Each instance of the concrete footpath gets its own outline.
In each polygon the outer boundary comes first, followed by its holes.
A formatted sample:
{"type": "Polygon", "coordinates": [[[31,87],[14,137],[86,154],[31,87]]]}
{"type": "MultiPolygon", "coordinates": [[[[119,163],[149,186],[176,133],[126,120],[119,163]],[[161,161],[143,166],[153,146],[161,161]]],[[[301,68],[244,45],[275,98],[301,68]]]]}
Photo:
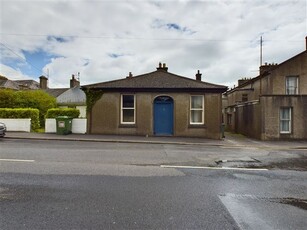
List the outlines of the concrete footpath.
{"type": "Polygon", "coordinates": [[[102,142],[129,143],[139,143],[162,144],[168,144],[191,145],[202,145],[213,146],[236,147],[245,147],[266,148],[289,149],[307,149],[307,141],[262,141],[248,138],[244,136],[230,133],[226,133],[225,138],[221,140],[217,140],[201,138],[175,137],[140,136],[120,135],[100,135],[80,134],[58,135],[53,133],[49,133],[7,132],[5,138],[14,139],[24,139],[47,140],[74,141],[102,142]]]}

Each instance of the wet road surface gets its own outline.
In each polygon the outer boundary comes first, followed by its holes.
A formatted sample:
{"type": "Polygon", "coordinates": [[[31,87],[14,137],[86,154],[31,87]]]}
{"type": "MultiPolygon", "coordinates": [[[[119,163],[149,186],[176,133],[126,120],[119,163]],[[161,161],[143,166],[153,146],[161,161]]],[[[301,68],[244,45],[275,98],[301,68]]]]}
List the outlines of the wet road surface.
{"type": "MultiPolygon", "coordinates": [[[[59,142],[22,142],[11,141],[0,143],[0,154],[2,161],[0,161],[0,229],[306,229],[307,223],[306,215],[307,173],[303,171],[274,169],[266,171],[222,170],[198,168],[162,168],[160,164],[192,163],[222,150],[218,147],[202,149],[196,146],[151,145],[115,144],[93,144],[77,143],[71,144],[59,142]]],[[[231,150],[223,149],[224,154],[231,150]]]]}

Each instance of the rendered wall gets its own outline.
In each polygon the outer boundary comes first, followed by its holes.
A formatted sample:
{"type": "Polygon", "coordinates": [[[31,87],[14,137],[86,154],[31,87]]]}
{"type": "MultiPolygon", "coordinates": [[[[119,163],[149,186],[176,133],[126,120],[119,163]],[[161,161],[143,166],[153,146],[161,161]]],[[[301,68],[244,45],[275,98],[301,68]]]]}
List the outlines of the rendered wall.
{"type": "Polygon", "coordinates": [[[174,101],[174,136],[204,137],[208,138],[221,139],[220,128],[222,117],[221,94],[205,94],[205,115],[205,125],[199,126],[193,126],[189,125],[190,98],[191,94],[187,93],[136,93],[136,125],[124,125],[120,124],[120,107],[121,93],[104,93],[100,100],[98,100],[92,109],[92,114],[87,116],[88,118],[89,132],[93,134],[116,134],[139,135],[153,135],[153,113],[154,99],[158,96],[164,95],[172,97],[174,101]]]}
{"type": "Polygon", "coordinates": [[[261,103],[263,106],[264,115],[263,113],[264,121],[264,132],[261,138],[265,140],[276,139],[307,139],[307,120],[306,116],[307,112],[307,95],[302,96],[266,96],[261,98],[261,103]],[[289,134],[280,134],[280,122],[279,113],[281,107],[292,107],[292,132],[289,134]]]}
{"type": "Polygon", "coordinates": [[[287,93],[286,92],[286,88],[285,90],[286,84],[285,85],[286,80],[286,76],[296,76],[296,74],[299,78],[299,94],[307,95],[307,52],[304,53],[287,61],[282,64],[278,68],[271,72],[269,79],[269,83],[270,87],[268,90],[267,94],[279,95],[287,93]]]}
{"type": "Polygon", "coordinates": [[[15,131],[30,132],[31,130],[31,119],[27,118],[23,119],[8,119],[0,118],[0,122],[4,123],[6,125],[7,131],[15,131]]]}
{"type": "Polygon", "coordinates": [[[235,116],[235,120],[234,131],[241,134],[251,137],[259,139],[261,138],[262,128],[262,118],[261,105],[258,103],[245,103],[247,104],[237,107],[236,107],[234,115],[235,116]]]}

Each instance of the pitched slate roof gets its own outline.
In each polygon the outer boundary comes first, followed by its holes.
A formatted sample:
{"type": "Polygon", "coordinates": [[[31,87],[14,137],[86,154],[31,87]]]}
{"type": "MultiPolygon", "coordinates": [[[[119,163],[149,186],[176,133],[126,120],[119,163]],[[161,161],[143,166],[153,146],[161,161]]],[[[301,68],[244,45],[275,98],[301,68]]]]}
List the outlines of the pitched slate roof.
{"type": "Polygon", "coordinates": [[[29,89],[39,89],[39,83],[33,80],[17,80],[13,81],[16,82],[19,86],[20,88],[29,89]]]}
{"type": "Polygon", "coordinates": [[[78,87],[74,87],[69,89],[57,97],[57,103],[61,105],[86,105],[86,97],[84,92],[78,87]]]}
{"type": "Polygon", "coordinates": [[[70,88],[57,88],[51,89],[53,88],[50,88],[42,90],[44,91],[50,95],[54,97],[57,97],[69,89],[70,88]]]}
{"type": "Polygon", "coordinates": [[[216,91],[223,92],[227,90],[227,86],[213,84],[196,80],[171,73],[164,70],[158,70],[145,74],[140,75],[133,77],[129,77],[122,79],[83,86],[82,85],[81,89],[88,89],[110,91],[120,91],[124,90],[143,91],[199,91],[216,91]]]}
{"type": "Polygon", "coordinates": [[[15,82],[7,79],[5,80],[0,80],[0,88],[4,88],[9,89],[19,90],[19,85],[15,82]]]}

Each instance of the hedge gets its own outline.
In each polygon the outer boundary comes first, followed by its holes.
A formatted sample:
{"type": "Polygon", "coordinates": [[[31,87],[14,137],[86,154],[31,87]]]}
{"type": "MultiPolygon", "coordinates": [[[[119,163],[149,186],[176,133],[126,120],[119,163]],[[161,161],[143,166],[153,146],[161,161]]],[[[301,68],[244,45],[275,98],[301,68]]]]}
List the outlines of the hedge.
{"type": "Polygon", "coordinates": [[[34,130],[39,128],[40,126],[39,115],[39,111],[38,109],[28,108],[18,108],[14,109],[10,108],[0,108],[0,118],[8,118],[13,119],[26,118],[30,118],[31,120],[31,129],[34,130]]]}
{"type": "Polygon", "coordinates": [[[56,99],[45,92],[41,90],[25,90],[17,91],[6,89],[0,89],[0,108],[32,108],[39,109],[39,113],[40,125],[43,126],[45,125],[44,119],[47,111],[48,109],[57,107],[56,106],[56,99]]]}
{"type": "Polygon", "coordinates": [[[55,118],[59,116],[67,116],[73,118],[78,118],[80,114],[80,111],[78,109],[70,108],[52,108],[54,109],[49,109],[46,114],[46,118],[55,118]]]}

